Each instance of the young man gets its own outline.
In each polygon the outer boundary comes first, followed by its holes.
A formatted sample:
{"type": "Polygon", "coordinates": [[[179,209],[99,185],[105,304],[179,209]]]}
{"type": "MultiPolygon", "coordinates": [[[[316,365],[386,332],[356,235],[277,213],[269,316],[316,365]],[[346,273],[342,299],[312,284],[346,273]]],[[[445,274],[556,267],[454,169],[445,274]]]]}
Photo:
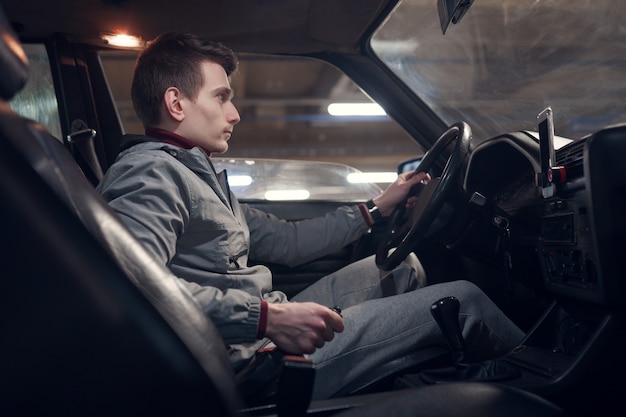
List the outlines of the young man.
{"type": "MultiPolygon", "coordinates": [[[[308,354],[318,366],[314,398],[328,397],[372,368],[410,351],[445,343],[430,313],[430,305],[442,297],[453,295],[461,300],[460,321],[474,360],[503,353],[515,346],[524,336],[478,288],[465,280],[425,287],[425,273],[413,254],[391,273],[381,278],[372,258],[361,260],[324,278],[290,300],[282,292],[272,291],[272,276],[269,269],[261,265],[248,266],[248,258],[291,265],[303,263],[339,249],[366,233],[374,220],[364,204],[342,207],[322,217],[298,222],[287,222],[239,203],[229,190],[224,173],[216,173],[210,159],[212,153],[226,153],[234,127],[241,119],[233,104],[229,78],[238,65],[232,50],[189,34],[169,33],[158,37],[142,52],[137,61],[132,88],[132,97],[136,112],[146,128],[145,135],[126,135],[121,152],[97,188],[127,225],[161,263],[166,264],[188,289],[216,325],[228,346],[234,369],[238,370],[262,347],[272,342],[286,352],[308,354]],[[329,308],[337,305],[343,310],[342,316],[329,308]]],[[[405,198],[412,186],[428,176],[422,173],[402,175],[372,202],[385,217],[405,198]]]]}

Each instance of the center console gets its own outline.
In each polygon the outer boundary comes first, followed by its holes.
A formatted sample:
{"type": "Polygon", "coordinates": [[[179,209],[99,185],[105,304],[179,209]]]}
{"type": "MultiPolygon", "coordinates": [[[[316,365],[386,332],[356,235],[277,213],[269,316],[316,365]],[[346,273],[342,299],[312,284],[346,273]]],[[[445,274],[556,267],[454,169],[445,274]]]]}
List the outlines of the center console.
{"type": "MultiPolygon", "coordinates": [[[[559,149],[552,164],[541,163],[564,174],[559,184],[555,184],[553,195],[545,196],[541,205],[541,228],[537,246],[537,251],[546,290],[556,299],[528,334],[522,344],[506,356],[505,360],[519,368],[522,376],[506,383],[542,394],[561,394],[573,384],[587,387],[578,392],[592,392],[607,384],[606,375],[625,369],[621,344],[624,331],[624,309],[626,270],[624,257],[626,252],[626,174],[622,160],[626,155],[626,126],[615,126],[603,130],[559,149]]],[[[546,158],[544,151],[547,147],[542,148],[542,159],[546,158]]]]}

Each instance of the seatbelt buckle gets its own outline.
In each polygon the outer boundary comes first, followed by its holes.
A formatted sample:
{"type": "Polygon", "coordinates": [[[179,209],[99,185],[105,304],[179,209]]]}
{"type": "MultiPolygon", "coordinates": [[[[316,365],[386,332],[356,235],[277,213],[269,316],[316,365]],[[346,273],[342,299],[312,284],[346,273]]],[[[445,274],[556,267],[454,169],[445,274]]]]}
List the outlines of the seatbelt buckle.
{"type": "Polygon", "coordinates": [[[305,415],[311,402],[315,378],[315,366],[309,358],[301,355],[291,355],[283,353],[281,360],[282,364],[280,370],[277,389],[276,405],[276,409],[278,417],[287,416],[293,417],[305,415]]]}

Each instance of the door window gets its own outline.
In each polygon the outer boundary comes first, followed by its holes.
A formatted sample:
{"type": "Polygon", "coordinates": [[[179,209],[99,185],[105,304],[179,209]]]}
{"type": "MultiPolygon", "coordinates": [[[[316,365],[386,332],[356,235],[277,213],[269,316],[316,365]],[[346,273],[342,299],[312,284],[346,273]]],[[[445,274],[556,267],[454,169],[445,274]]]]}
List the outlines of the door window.
{"type": "Polygon", "coordinates": [[[29,78],[26,85],[9,103],[12,109],[19,114],[25,117],[41,123],[52,135],[62,142],[62,136],[58,105],[54,87],[50,65],[46,49],[43,44],[25,44],[24,48],[29,60],[29,78]]]}

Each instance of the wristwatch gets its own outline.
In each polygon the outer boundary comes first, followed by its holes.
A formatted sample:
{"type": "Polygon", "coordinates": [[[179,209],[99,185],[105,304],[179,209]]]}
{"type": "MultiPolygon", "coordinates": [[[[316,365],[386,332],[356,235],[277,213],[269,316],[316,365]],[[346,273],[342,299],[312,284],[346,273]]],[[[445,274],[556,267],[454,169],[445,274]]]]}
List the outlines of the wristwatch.
{"type": "Polygon", "coordinates": [[[379,221],[382,217],[382,213],[381,215],[379,208],[375,205],[372,198],[365,203],[369,213],[374,221],[375,222],[379,221]]]}

